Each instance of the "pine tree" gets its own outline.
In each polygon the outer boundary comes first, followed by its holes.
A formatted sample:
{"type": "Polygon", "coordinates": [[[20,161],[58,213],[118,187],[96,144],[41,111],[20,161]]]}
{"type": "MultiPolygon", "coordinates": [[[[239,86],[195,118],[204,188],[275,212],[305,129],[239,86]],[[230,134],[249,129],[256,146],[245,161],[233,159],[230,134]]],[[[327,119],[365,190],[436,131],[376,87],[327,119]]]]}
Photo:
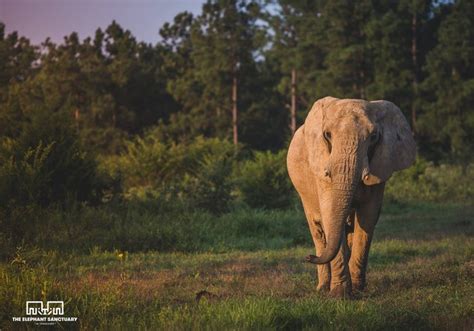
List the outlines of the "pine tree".
{"type": "Polygon", "coordinates": [[[373,74],[373,79],[367,87],[367,99],[385,99],[394,101],[411,121],[412,129],[415,130],[415,123],[420,100],[419,91],[419,85],[423,78],[423,74],[420,69],[424,65],[426,56],[432,47],[435,32],[437,25],[432,23],[438,19],[434,13],[433,0],[407,0],[405,1],[381,1],[374,5],[372,14],[366,28],[367,36],[367,47],[373,58],[372,68],[373,74]]]}
{"type": "Polygon", "coordinates": [[[19,89],[21,84],[29,78],[34,76],[37,71],[35,64],[39,57],[38,48],[30,44],[30,41],[24,37],[19,37],[16,31],[6,35],[5,32],[5,25],[0,22],[0,136],[8,136],[12,137],[18,135],[24,117],[19,106],[19,100],[12,100],[11,95],[16,94],[19,89]]]}
{"type": "Polygon", "coordinates": [[[296,127],[300,124],[312,102],[317,98],[322,96],[316,87],[322,70],[325,57],[325,53],[323,49],[323,38],[321,12],[326,1],[279,0],[273,5],[279,8],[277,14],[268,14],[267,19],[274,32],[272,40],[273,47],[266,55],[268,60],[277,61],[280,65],[279,73],[280,77],[278,89],[287,101],[287,108],[291,107],[290,100],[292,85],[292,72],[296,77],[297,92],[294,99],[296,115],[296,127]]]}
{"type": "Polygon", "coordinates": [[[318,89],[322,95],[332,95],[336,97],[351,98],[360,98],[365,99],[367,95],[367,86],[371,80],[373,73],[371,69],[371,65],[373,60],[366,43],[366,26],[371,16],[372,7],[370,1],[359,1],[355,2],[346,0],[328,1],[321,14],[324,34],[324,48],[327,54],[324,63],[325,70],[322,71],[320,79],[318,81],[318,89]]]}
{"type": "Polygon", "coordinates": [[[246,112],[251,106],[253,100],[257,99],[252,90],[258,82],[257,67],[254,53],[258,50],[259,30],[255,23],[259,9],[258,5],[254,2],[230,0],[207,1],[197,19],[183,13],[177,16],[173,25],[166,25],[161,32],[166,38],[165,43],[172,52],[169,63],[174,67],[176,63],[184,63],[184,68],[174,70],[179,73],[169,81],[168,90],[183,107],[183,112],[174,115],[170,124],[178,130],[183,126],[188,128],[188,135],[193,136],[200,134],[208,136],[227,137],[234,136],[234,142],[238,136],[236,128],[248,116],[242,115],[242,119],[238,119],[235,109],[246,112]]]}
{"type": "Polygon", "coordinates": [[[471,158],[474,151],[474,113],[473,109],[474,99],[474,4],[469,1],[459,0],[454,5],[451,13],[442,21],[438,35],[438,45],[428,54],[427,63],[424,69],[428,76],[422,86],[428,101],[424,105],[424,113],[420,119],[420,129],[425,140],[424,148],[438,156],[449,155],[453,159],[465,163],[471,158]]]}
{"type": "Polygon", "coordinates": [[[8,86],[15,83],[19,83],[24,81],[35,72],[34,68],[34,64],[38,57],[38,48],[30,44],[30,41],[24,37],[19,37],[17,32],[13,32],[5,36],[5,25],[0,21],[0,101],[4,101],[6,97],[8,86]]]}

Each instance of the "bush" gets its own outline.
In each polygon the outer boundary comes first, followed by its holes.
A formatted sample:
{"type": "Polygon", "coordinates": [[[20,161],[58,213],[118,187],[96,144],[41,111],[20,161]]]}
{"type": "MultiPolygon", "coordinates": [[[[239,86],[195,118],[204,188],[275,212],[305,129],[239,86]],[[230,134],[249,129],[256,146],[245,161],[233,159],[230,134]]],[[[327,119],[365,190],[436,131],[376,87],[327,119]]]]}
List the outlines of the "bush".
{"type": "Polygon", "coordinates": [[[270,152],[256,152],[253,160],[249,160],[243,163],[241,169],[236,172],[236,180],[241,197],[249,206],[260,208],[285,208],[289,206],[294,196],[292,186],[290,182],[286,166],[286,149],[274,154],[270,152]]]}
{"type": "Polygon", "coordinates": [[[231,197],[232,184],[228,177],[231,177],[233,161],[231,156],[224,154],[212,154],[204,157],[191,175],[186,174],[181,184],[184,196],[196,206],[196,207],[214,212],[223,212],[227,210],[231,197]]]}
{"type": "Polygon", "coordinates": [[[60,113],[48,113],[39,111],[30,117],[31,121],[24,126],[20,135],[15,139],[4,137],[0,139],[0,198],[4,205],[8,204],[16,206],[20,205],[37,204],[44,206],[54,203],[72,200],[97,202],[100,198],[102,185],[96,170],[96,162],[81,148],[76,132],[69,122],[67,115],[60,113]]]}
{"type": "Polygon", "coordinates": [[[105,158],[100,168],[107,169],[112,176],[123,178],[123,184],[124,194],[127,199],[145,199],[152,198],[171,203],[179,202],[193,208],[200,208],[216,212],[222,212],[226,210],[231,199],[232,184],[231,179],[232,170],[238,154],[235,148],[230,142],[217,139],[205,139],[200,137],[188,144],[164,143],[150,133],[143,138],[137,138],[127,144],[126,152],[118,157],[105,158]]]}
{"type": "Polygon", "coordinates": [[[436,166],[432,163],[419,158],[413,166],[401,172],[396,172],[388,182],[385,193],[387,200],[393,202],[417,202],[426,201],[439,202],[474,203],[474,188],[472,184],[474,181],[474,165],[472,164],[466,167],[455,165],[443,164],[436,166]]]}
{"type": "Polygon", "coordinates": [[[238,154],[236,148],[230,142],[217,139],[208,139],[198,138],[185,148],[186,151],[183,165],[184,175],[182,178],[177,178],[177,187],[181,190],[183,197],[192,202],[194,206],[214,212],[223,212],[227,210],[232,197],[231,193],[233,185],[231,176],[233,167],[236,161],[238,154]]]}

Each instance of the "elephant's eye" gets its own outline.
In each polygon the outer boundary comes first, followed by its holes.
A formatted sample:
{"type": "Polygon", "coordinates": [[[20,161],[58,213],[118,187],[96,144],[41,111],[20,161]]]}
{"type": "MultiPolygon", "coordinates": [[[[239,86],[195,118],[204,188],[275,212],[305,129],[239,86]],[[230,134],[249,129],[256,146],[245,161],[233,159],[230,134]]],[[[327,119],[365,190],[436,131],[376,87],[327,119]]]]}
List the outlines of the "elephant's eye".
{"type": "Polygon", "coordinates": [[[378,131],[375,131],[375,132],[371,134],[370,139],[370,141],[372,144],[378,141],[379,137],[379,135],[378,131]]]}
{"type": "Polygon", "coordinates": [[[328,131],[324,131],[323,134],[324,138],[326,142],[329,153],[331,153],[332,149],[331,140],[331,133],[328,131]]]}
{"type": "Polygon", "coordinates": [[[324,131],[324,132],[323,134],[325,139],[329,142],[330,142],[331,138],[331,133],[328,131],[324,131]]]}

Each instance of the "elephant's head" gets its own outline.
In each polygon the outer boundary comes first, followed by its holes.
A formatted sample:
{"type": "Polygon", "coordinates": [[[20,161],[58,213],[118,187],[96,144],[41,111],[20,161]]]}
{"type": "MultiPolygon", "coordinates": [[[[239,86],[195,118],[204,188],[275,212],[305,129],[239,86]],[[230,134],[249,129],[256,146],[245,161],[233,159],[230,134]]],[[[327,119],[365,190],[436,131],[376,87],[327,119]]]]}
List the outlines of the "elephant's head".
{"type": "Polygon", "coordinates": [[[333,259],[338,252],[344,231],[344,225],[350,211],[353,197],[357,186],[379,184],[388,180],[394,171],[403,169],[411,165],[415,161],[416,146],[409,126],[405,118],[397,106],[387,101],[376,101],[368,102],[363,100],[341,99],[327,97],[316,101],[307,117],[301,133],[310,175],[316,178],[323,228],[327,243],[325,248],[319,255],[314,262],[320,264],[327,263],[333,259]]]}

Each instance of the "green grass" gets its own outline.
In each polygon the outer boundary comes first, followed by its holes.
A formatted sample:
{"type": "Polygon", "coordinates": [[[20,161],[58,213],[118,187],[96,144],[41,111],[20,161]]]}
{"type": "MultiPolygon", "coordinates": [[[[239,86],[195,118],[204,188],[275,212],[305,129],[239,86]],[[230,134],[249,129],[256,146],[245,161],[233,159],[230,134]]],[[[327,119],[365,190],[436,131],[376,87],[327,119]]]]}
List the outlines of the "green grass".
{"type": "MultiPolygon", "coordinates": [[[[367,292],[352,301],[333,300],[320,295],[315,290],[316,282],[315,267],[303,262],[304,257],[313,250],[301,211],[270,212],[242,210],[219,217],[196,213],[191,227],[194,231],[201,221],[205,228],[184,238],[199,238],[187,246],[178,241],[179,251],[155,250],[129,251],[127,244],[111,249],[96,239],[95,246],[85,245],[88,234],[76,239],[84,244],[80,249],[59,249],[61,242],[58,237],[42,248],[25,247],[8,256],[0,265],[0,329],[15,329],[20,326],[11,322],[11,316],[23,316],[25,300],[65,300],[66,315],[79,317],[82,329],[269,329],[366,330],[389,329],[472,329],[474,325],[474,260],[474,208],[468,206],[421,204],[418,205],[387,205],[378,226],[370,257],[367,292]],[[202,291],[207,293],[197,302],[197,294],[202,291]]],[[[177,221],[175,239],[182,240],[181,221],[177,221]]],[[[143,221],[148,229],[159,227],[159,223],[143,221]]]]}
{"type": "MultiPolygon", "coordinates": [[[[229,214],[217,215],[204,211],[182,210],[176,208],[164,211],[160,206],[156,207],[151,203],[144,204],[114,205],[97,208],[87,207],[76,207],[63,211],[55,209],[48,210],[32,208],[14,210],[15,218],[8,227],[19,233],[18,237],[30,244],[46,249],[61,249],[62,251],[86,253],[97,247],[103,250],[125,250],[130,252],[155,250],[162,251],[178,251],[185,252],[208,251],[220,252],[237,249],[244,250],[277,249],[312,243],[302,210],[268,211],[245,208],[238,208],[229,214]]],[[[18,239],[15,245],[9,247],[18,246],[18,239]]]]}

